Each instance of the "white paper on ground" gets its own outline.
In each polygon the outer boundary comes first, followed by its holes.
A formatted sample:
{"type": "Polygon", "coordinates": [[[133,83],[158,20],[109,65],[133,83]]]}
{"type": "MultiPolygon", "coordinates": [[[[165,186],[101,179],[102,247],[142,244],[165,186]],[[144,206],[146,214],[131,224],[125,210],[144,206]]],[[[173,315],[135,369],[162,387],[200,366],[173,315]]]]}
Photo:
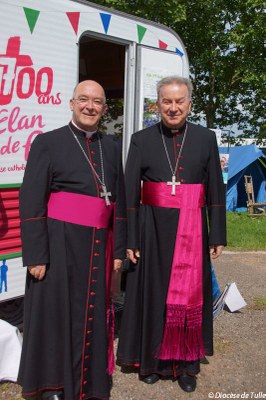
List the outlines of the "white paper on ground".
{"type": "Polygon", "coordinates": [[[237,311],[238,310],[247,305],[247,304],[242,296],[239,291],[237,287],[235,282],[234,282],[232,283],[231,283],[229,288],[226,294],[224,301],[227,306],[231,312],[237,311]]]}
{"type": "Polygon", "coordinates": [[[5,321],[0,319],[0,381],[11,381],[16,382],[17,378],[20,360],[21,355],[22,341],[22,337],[18,329],[14,326],[10,324],[5,321]]]}

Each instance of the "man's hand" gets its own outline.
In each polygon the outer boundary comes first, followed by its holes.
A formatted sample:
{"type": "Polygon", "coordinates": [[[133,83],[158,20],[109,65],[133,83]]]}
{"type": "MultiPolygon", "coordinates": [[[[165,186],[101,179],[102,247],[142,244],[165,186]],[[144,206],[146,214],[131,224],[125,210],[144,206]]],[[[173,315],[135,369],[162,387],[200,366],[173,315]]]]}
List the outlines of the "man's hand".
{"type": "Polygon", "coordinates": [[[119,272],[122,266],[123,260],[119,259],[115,259],[114,262],[114,270],[115,272],[119,272]]]}
{"type": "Polygon", "coordinates": [[[42,265],[38,265],[28,266],[28,270],[31,275],[34,276],[35,279],[42,280],[44,278],[46,271],[46,265],[44,264],[42,265]]]}
{"type": "Polygon", "coordinates": [[[137,249],[127,249],[127,258],[130,259],[131,262],[135,264],[137,263],[139,258],[140,258],[140,251],[137,249]]]}
{"type": "Polygon", "coordinates": [[[212,259],[215,259],[219,257],[222,253],[224,246],[222,245],[212,245],[214,246],[210,246],[210,254],[212,259]]]}

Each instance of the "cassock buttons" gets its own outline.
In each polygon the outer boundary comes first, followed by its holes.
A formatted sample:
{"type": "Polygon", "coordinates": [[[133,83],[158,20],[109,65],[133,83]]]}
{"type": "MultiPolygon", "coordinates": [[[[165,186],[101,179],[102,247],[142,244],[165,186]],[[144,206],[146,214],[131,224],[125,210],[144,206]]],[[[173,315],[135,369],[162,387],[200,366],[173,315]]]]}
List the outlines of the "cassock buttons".
{"type": "Polygon", "coordinates": [[[91,154],[94,155],[95,153],[95,151],[91,150],[91,154]]]}
{"type": "Polygon", "coordinates": [[[97,163],[94,162],[93,165],[95,168],[97,165],[97,163]]]}
{"type": "Polygon", "coordinates": [[[96,241],[95,239],[95,243],[98,244],[100,243],[100,240],[97,239],[96,241]]]}

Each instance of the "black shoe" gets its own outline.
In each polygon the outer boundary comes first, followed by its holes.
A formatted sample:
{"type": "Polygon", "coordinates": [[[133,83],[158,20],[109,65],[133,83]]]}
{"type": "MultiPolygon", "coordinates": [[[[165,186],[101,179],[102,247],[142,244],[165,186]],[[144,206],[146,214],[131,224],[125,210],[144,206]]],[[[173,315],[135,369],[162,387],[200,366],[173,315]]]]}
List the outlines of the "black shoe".
{"type": "Polygon", "coordinates": [[[184,390],[186,392],[191,392],[195,391],[196,387],[196,378],[195,376],[191,376],[186,374],[181,374],[178,380],[179,385],[183,391],[184,390]]]}
{"type": "Polygon", "coordinates": [[[203,364],[209,364],[209,362],[207,358],[205,357],[204,357],[200,359],[200,363],[203,364]]]}
{"type": "Polygon", "coordinates": [[[52,391],[46,392],[47,391],[43,392],[41,399],[44,400],[64,400],[64,395],[62,391],[58,391],[50,392],[52,391]]]}
{"type": "Polygon", "coordinates": [[[160,379],[158,375],[156,374],[150,374],[152,375],[144,376],[146,377],[140,376],[140,380],[147,384],[153,384],[155,383],[160,379]]]}

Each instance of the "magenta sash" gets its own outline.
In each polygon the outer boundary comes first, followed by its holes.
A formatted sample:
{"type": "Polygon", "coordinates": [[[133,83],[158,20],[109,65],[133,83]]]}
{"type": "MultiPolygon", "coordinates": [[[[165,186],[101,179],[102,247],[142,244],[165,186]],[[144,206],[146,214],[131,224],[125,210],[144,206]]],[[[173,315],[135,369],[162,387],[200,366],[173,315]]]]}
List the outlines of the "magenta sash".
{"type": "Polygon", "coordinates": [[[171,188],[165,183],[145,182],[143,185],[143,204],[154,206],[170,208],[179,208],[180,212],[177,231],[169,285],[166,303],[166,320],[164,330],[163,339],[157,354],[158,358],[165,360],[178,360],[191,361],[201,359],[204,355],[204,351],[202,337],[202,306],[203,302],[202,269],[202,223],[201,208],[204,207],[204,185],[200,184],[182,184],[176,187],[176,196],[171,195],[171,188]]]}
{"type": "Polygon", "coordinates": [[[106,206],[105,200],[100,198],[75,193],[65,192],[54,192],[56,193],[51,193],[48,204],[48,217],[51,218],[67,222],[81,225],[99,228],[108,228],[110,225],[111,217],[113,213],[113,202],[110,206],[106,206]]]}
{"type": "Polygon", "coordinates": [[[113,241],[111,228],[114,210],[114,203],[107,207],[105,200],[91,196],[67,192],[57,192],[55,193],[51,193],[48,204],[48,217],[54,219],[70,223],[97,228],[104,228],[108,229],[108,234],[105,253],[106,261],[106,310],[108,346],[108,363],[107,372],[110,376],[114,370],[114,351],[113,347],[114,339],[114,315],[113,306],[110,302],[112,288],[113,256],[113,241]]]}

